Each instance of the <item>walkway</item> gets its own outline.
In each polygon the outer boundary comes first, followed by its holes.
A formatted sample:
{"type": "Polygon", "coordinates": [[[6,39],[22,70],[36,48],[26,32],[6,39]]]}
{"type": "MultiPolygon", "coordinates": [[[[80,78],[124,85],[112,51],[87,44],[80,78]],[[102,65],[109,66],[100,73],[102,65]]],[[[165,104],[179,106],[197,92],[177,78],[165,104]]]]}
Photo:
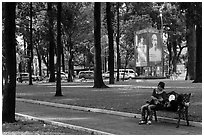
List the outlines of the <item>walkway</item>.
{"type": "Polygon", "coordinates": [[[105,112],[103,113],[92,112],[95,111],[103,111],[99,109],[81,108],[79,106],[77,111],[77,106],[71,106],[59,104],[48,102],[38,102],[30,100],[17,99],[16,110],[17,114],[21,114],[30,118],[41,120],[50,123],[68,127],[68,128],[72,128],[77,130],[81,130],[89,132],[93,134],[106,134],[129,135],[190,135],[188,134],[195,135],[202,135],[202,128],[200,123],[191,123],[191,126],[186,126],[182,124],[180,128],[176,128],[175,122],[167,122],[164,120],[160,120],[157,123],[153,122],[152,125],[138,125],[139,119],[137,114],[120,113],[116,114],[117,113],[113,111],[103,110],[105,112]],[[84,109],[83,111],[79,109],[84,109]],[[136,118],[133,117],[136,116],[136,118]]]}

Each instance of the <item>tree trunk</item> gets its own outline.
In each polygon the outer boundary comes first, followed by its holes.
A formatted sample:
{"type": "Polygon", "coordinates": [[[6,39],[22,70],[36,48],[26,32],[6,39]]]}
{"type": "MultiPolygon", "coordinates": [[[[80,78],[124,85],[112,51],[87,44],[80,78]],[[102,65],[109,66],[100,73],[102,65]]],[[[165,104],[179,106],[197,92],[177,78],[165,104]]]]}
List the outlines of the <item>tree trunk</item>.
{"type": "Polygon", "coordinates": [[[15,22],[16,12],[16,3],[6,2],[8,3],[2,3],[5,4],[5,27],[4,32],[5,30],[5,38],[4,40],[5,44],[6,62],[6,66],[8,77],[8,82],[5,86],[5,88],[3,92],[3,97],[2,116],[2,121],[5,122],[15,122],[15,110],[16,86],[16,45],[15,32],[16,26],[15,22]]]}
{"type": "Polygon", "coordinates": [[[55,45],[54,40],[53,25],[54,27],[53,22],[53,16],[52,7],[52,3],[50,2],[46,3],[48,4],[48,9],[47,9],[49,21],[49,74],[50,72],[49,82],[55,82],[55,72],[54,57],[54,53],[55,45]]]}
{"type": "Polygon", "coordinates": [[[119,27],[120,24],[119,19],[119,2],[117,2],[117,35],[116,39],[117,47],[117,81],[119,81],[119,76],[120,62],[121,62],[120,59],[119,43],[120,32],[119,27]]]}
{"type": "Polygon", "coordinates": [[[62,9],[61,4],[61,2],[58,2],[57,7],[57,79],[56,92],[55,96],[62,96],[61,85],[61,9],[62,11],[61,7],[62,9]]]}
{"type": "Polygon", "coordinates": [[[106,11],[107,21],[108,35],[109,45],[109,49],[108,64],[108,68],[110,73],[109,80],[109,84],[114,84],[114,52],[113,37],[113,30],[112,23],[113,13],[111,11],[111,6],[110,2],[107,2],[106,5],[106,11]]]}
{"type": "Polygon", "coordinates": [[[202,83],[202,26],[198,25],[197,24],[196,33],[196,43],[197,41],[196,46],[196,71],[194,83],[202,83]]]}
{"type": "Polygon", "coordinates": [[[32,35],[32,2],[30,2],[30,42],[28,52],[29,52],[28,56],[29,54],[29,58],[28,62],[29,60],[28,64],[29,78],[29,85],[33,85],[32,80],[32,70],[33,72],[32,68],[33,56],[33,50],[32,35]]]}
{"type": "Polygon", "coordinates": [[[175,73],[176,73],[177,69],[177,42],[175,41],[172,42],[173,50],[173,56],[174,54],[172,61],[173,68],[172,72],[175,73]]]}
{"type": "Polygon", "coordinates": [[[101,56],[101,3],[97,2],[95,2],[94,5],[94,32],[95,48],[95,55],[94,59],[95,57],[94,70],[94,86],[92,87],[97,88],[103,88],[107,87],[104,83],[102,78],[102,74],[101,69],[102,71],[101,56]]]}
{"type": "Polygon", "coordinates": [[[39,70],[39,76],[42,76],[42,72],[41,63],[41,56],[38,49],[39,45],[38,43],[38,47],[36,47],[37,56],[38,56],[39,70]]]}
{"type": "Polygon", "coordinates": [[[68,76],[68,82],[73,82],[72,74],[73,72],[73,62],[72,64],[73,56],[73,44],[71,40],[71,39],[70,37],[69,46],[69,52],[70,54],[68,63],[69,67],[68,76]]]}
{"type": "Polygon", "coordinates": [[[24,55],[27,55],[26,48],[27,50],[26,43],[25,34],[24,36],[23,34],[23,41],[24,51],[24,55]]]}
{"type": "Polygon", "coordinates": [[[48,63],[49,62],[48,59],[48,55],[44,55],[44,56],[41,54],[42,55],[41,58],[46,67],[49,68],[48,63]],[[47,57],[47,62],[46,60],[47,57]]]}
{"type": "Polygon", "coordinates": [[[46,52],[46,56],[42,56],[43,61],[46,65],[47,67],[46,71],[47,69],[47,73],[46,74],[48,78],[49,76],[49,54],[50,53],[46,52]],[[47,62],[46,60],[47,58],[47,62]]]}
{"type": "Polygon", "coordinates": [[[169,67],[169,71],[168,74],[171,75],[172,71],[172,47],[169,39],[168,37],[167,48],[169,52],[169,63],[168,61],[169,65],[168,63],[169,67]]]}
{"type": "Polygon", "coordinates": [[[188,52],[188,68],[187,66],[188,71],[186,72],[188,72],[187,77],[188,80],[194,80],[195,76],[195,68],[196,62],[195,64],[196,55],[195,50],[196,52],[196,40],[195,27],[193,24],[192,26],[188,26],[189,32],[187,36],[187,40],[188,52]]]}
{"type": "Polygon", "coordinates": [[[63,49],[64,51],[63,46],[61,46],[61,50],[62,60],[62,71],[65,72],[65,67],[64,54],[63,49]]]}
{"type": "Polygon", "coordinates": [[[129,57],[128,52],[127,50],[125,58],[125,63],[123,75],[122,81],[126,80],[125,79],[125,74],[128,63],[129,58],[128,60],[129,57]]]}

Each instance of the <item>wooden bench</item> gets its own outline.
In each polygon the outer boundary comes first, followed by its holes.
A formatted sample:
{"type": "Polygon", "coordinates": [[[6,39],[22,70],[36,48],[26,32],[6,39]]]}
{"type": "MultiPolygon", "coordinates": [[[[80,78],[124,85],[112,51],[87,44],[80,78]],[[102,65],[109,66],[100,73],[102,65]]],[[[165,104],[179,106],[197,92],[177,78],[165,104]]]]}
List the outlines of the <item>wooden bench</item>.
{"type": "Polygon", "coordinates": [[[159,111],[166,111],[176,113],[178,114],[177,128],[179,127],[181,116],[185,117],[187,124],[188,127],[189,125],[188,114],[188,110],[190,103],[190,99],[191,93],[187,94],[180,94],[173,91],[172,91],[168,93],[167,94],[167,99],[168,99],[164,105],[164,108],[160,109],[156,108],[153,110],[153,114],[155,118],[155,121],[157,121],[157,116],[156,112],[159,111]]]}

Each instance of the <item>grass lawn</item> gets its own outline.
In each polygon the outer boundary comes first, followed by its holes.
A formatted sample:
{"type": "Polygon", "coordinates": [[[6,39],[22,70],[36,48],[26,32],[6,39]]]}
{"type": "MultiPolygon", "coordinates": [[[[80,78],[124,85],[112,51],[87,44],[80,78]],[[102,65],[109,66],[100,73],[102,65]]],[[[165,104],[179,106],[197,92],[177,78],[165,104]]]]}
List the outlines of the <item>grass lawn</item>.
{"type": "MultiPolygon", "coordinates": [[[[27,84],[17,84],[17,97],[21,98],[30,99],[40,100],[72,105],[105,109],[118,111],[134,113],[140,113],[140,108],[145,102],[145,101],[150,99],[151,94],[153,90],[157,85],[160,80],[146,80],[142,81],[130,80],[131,81],[118,82],[112,85],[107,84],[110,88],[99,89],[93,88],[93,83],[91,82],[62,83],[62,89],[63,97],[55,97],[55,90],[56,83],[47,83],[35,84],[31,86],[27,84]]],[[[176,81],[168,80],[163,80],[166,84],[165,90],[168,92],[173,90],[179,93],[192,93],[191,100],[191,105],[189,108],[189,119],[192,121],[197,121],[202,122],[202,83],[192,83],[192,81],[184,81],[174,80],[176,81]]],[[[162,112],[158,112],[158,116],[164,116],[173,118],[177,118],[177,115],[174,113],[162,112]]]]}
{"type": "Polygon", "coordinates": [[[17,115],[16,120],[16,122],[14,123],[3,123],[2,126],[2,134],[5,135],[89,135],[85,132],[79,131],[68,129],[70,128],[61,127],[49,124],[44,123],[39,121],[29,120],[22,117],[18,117],[17,115]]]}

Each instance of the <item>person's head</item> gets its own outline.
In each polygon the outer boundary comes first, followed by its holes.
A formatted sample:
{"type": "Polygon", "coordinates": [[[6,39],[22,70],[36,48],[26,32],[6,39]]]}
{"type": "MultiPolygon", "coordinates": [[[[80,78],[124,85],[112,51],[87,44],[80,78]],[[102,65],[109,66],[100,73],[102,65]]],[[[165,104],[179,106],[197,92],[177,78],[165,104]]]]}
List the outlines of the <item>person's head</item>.
{"type": "Polygon", "coordinates": [[[158,88],[159,90],[163,90],[165,86],[165,83],[163,82],[159,82],[158,84],[158,88]]]}
{"type": "Polygon", "coordinates": [[[158,35],[154,34],[152,36],[152,43],[153,47],[156,46],[157,46],[157,36],[158,35]]]}

